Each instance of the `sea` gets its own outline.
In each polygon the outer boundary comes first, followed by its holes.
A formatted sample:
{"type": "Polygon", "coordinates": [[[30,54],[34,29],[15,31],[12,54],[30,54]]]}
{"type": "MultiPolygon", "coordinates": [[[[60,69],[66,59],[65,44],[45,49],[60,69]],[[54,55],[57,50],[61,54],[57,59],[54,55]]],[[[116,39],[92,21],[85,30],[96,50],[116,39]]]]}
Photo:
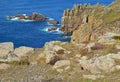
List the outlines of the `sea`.
{"type": "Polygon", "coordinates": [[[61,19],[63,15],[63,11],[66,9],[71,9],[73,6],[73,4],[83,4],[88,3],[92,5],[99,3],[107,6],[107,5],[111,4],[114,0],[0,0],[0,43],[5,42],[13,42],[15,47],[16,48],[22,46],[26,46],[35,48],[39,48],[43,47],[46,42],[55,41],[59,41],[68,42],[70,41],[70,37],[68,36],[64,36],[64,33],[59,31],[59,30],[54,31],[50,32],[47,31],[48,27],[49,28],[55,27],[60,28],[61,24],[61,19]],[[59,22],[59,24],[54,26],[49,24],[48,21],[28,21],[8,20],[7,16],[14,16],[18,14],[23,14],[30,15],[34,12],[36,12],[41,14],[49,18],[49,20],[58,20],[59,22]]]}

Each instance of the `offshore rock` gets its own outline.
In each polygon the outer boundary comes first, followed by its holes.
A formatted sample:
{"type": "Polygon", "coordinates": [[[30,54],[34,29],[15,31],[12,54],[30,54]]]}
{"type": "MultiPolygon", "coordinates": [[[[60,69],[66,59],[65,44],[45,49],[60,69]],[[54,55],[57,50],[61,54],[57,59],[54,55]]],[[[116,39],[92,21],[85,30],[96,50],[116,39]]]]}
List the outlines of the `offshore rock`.
{"type": "Polygon", "coordinates": [[[57,28],[55,27],[50,28],[48,30],[49,32],[57,30],[57,28]]]}
{"type": "Polygon", "coordinates": [[[40,21],[44,21],[48,19],[44,16],[40,14],[36,13],[32,13],[32,15],[28,16],[27,16],[24,14],[19,14],[15,16],[8,16],[8,19],[12,20],[11,19],[23,20],[27,20],[40,21]]]}
{"type": "Polygon", "coordinates": [[[5,43],[0,43],[0,58],[1,58],[5,57],[9,54],[14,50],[14,46],[12,42],[3,42],[5,43]]]}
{"type": "Polygon", "coordinates": [[[56,25],[60,23],[56,20],[51,20],[53,21],[49,21],[49,24],[56,25]]]}

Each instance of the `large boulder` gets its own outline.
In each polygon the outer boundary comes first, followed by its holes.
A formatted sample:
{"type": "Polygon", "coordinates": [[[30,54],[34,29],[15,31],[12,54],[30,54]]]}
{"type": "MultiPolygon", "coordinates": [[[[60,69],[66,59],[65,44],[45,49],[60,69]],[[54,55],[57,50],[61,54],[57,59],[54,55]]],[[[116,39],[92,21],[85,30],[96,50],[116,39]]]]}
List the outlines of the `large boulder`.
{"type": "Polygon", "coordinates": [[[56,62],[61,59],[60,53],[61,54],[66,54],[70,52],[66,50],[60,46],[56,45],[57,44],[61,44],[61,42],[57,41],[53,41],[51,42],[47,42],[44,47],[45,48],[44,53],[46,57],[46,63],[55,64],[55,62],[56,62]]]}
{"type": "Polygon", "coordinates": [[[12,42],[3,42],[5,43],[0,43],[0,58],[6,57],[8,54],[14,50],[14,46],[12,42]]]}
{"type": "Polygon", "coordinates": [[[34,48],[22,46],[20,47],[15,49],[13,53],[14,54],[19,57],[22,57],[27,56],[32,53],[33,53],[34,49],[34,48]]]}

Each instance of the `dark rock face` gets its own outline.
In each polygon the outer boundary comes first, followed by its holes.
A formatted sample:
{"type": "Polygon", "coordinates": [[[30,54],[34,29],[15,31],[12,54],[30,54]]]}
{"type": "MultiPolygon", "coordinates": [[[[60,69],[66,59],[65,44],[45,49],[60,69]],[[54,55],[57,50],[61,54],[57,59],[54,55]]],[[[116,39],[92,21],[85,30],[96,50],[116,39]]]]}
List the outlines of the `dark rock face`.
{"type": "Polygon", "coordinates": [[[60,23],[56,20],[52,20],[54,21],[49,21],[49,24],[55,25],[60,23]]]}
{"type": "Polygon", "coordinates": [[[47,19],[46,17],[40,14],[36,13],[32,13],[32,15],[28,16],[27,16],[23,14],[19,14],[15,16],[8,16],[9,19],[12,19],[17,18],[19,20],[30,20],[39,21],[43,21],[47,19]]]}
{"type": "Polygon", "coordinates": [[[58,29],[55,27],[51,28],[49,28],[48,31],[54,31],[58,29]]]}

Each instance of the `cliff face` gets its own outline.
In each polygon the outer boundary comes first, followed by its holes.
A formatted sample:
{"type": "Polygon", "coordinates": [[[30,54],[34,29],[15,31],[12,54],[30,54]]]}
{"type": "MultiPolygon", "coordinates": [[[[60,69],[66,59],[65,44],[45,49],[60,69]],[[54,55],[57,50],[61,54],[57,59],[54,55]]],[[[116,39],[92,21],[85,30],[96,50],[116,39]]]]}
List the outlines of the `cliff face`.
{"type": "Polygon", "coordinates": [[[64,32],[68,33],[69,32],[73,32],[73,31],[78,29],[79,26],[83,23],[87,23],[88,21],[89,16],[92,12],[91,6],[89,5],[83,5],[85,6],[79,5],[74,5],[73,9],[71,10],[66,10],[65,9],[64,14],[62,18],[62,23],[61,30],[64,32]]]}
{"type": "Polygon", "coordinates": [[[98,4],[93,6],[89,5],[74,5],[73,9],[71,10],[66,10],[65,9],[64,14],[62,18],[62,22],[61,31],[65,32],[66,33],[72,32],[73,33],[71,38],[71,42],[73,43],[77,43],[78,44],[82,42],[90,42],[88,41],[93,40],[99,37],[100,36],[105,34],[109,32],[118,33],[120,33],[120,13],[117,12],[120,12],[120,6],[119,8],[120,2],[119,0],[117,0],[117,1],[113,3],[109,6],[108,7],[101,5],[98,4]]]}

